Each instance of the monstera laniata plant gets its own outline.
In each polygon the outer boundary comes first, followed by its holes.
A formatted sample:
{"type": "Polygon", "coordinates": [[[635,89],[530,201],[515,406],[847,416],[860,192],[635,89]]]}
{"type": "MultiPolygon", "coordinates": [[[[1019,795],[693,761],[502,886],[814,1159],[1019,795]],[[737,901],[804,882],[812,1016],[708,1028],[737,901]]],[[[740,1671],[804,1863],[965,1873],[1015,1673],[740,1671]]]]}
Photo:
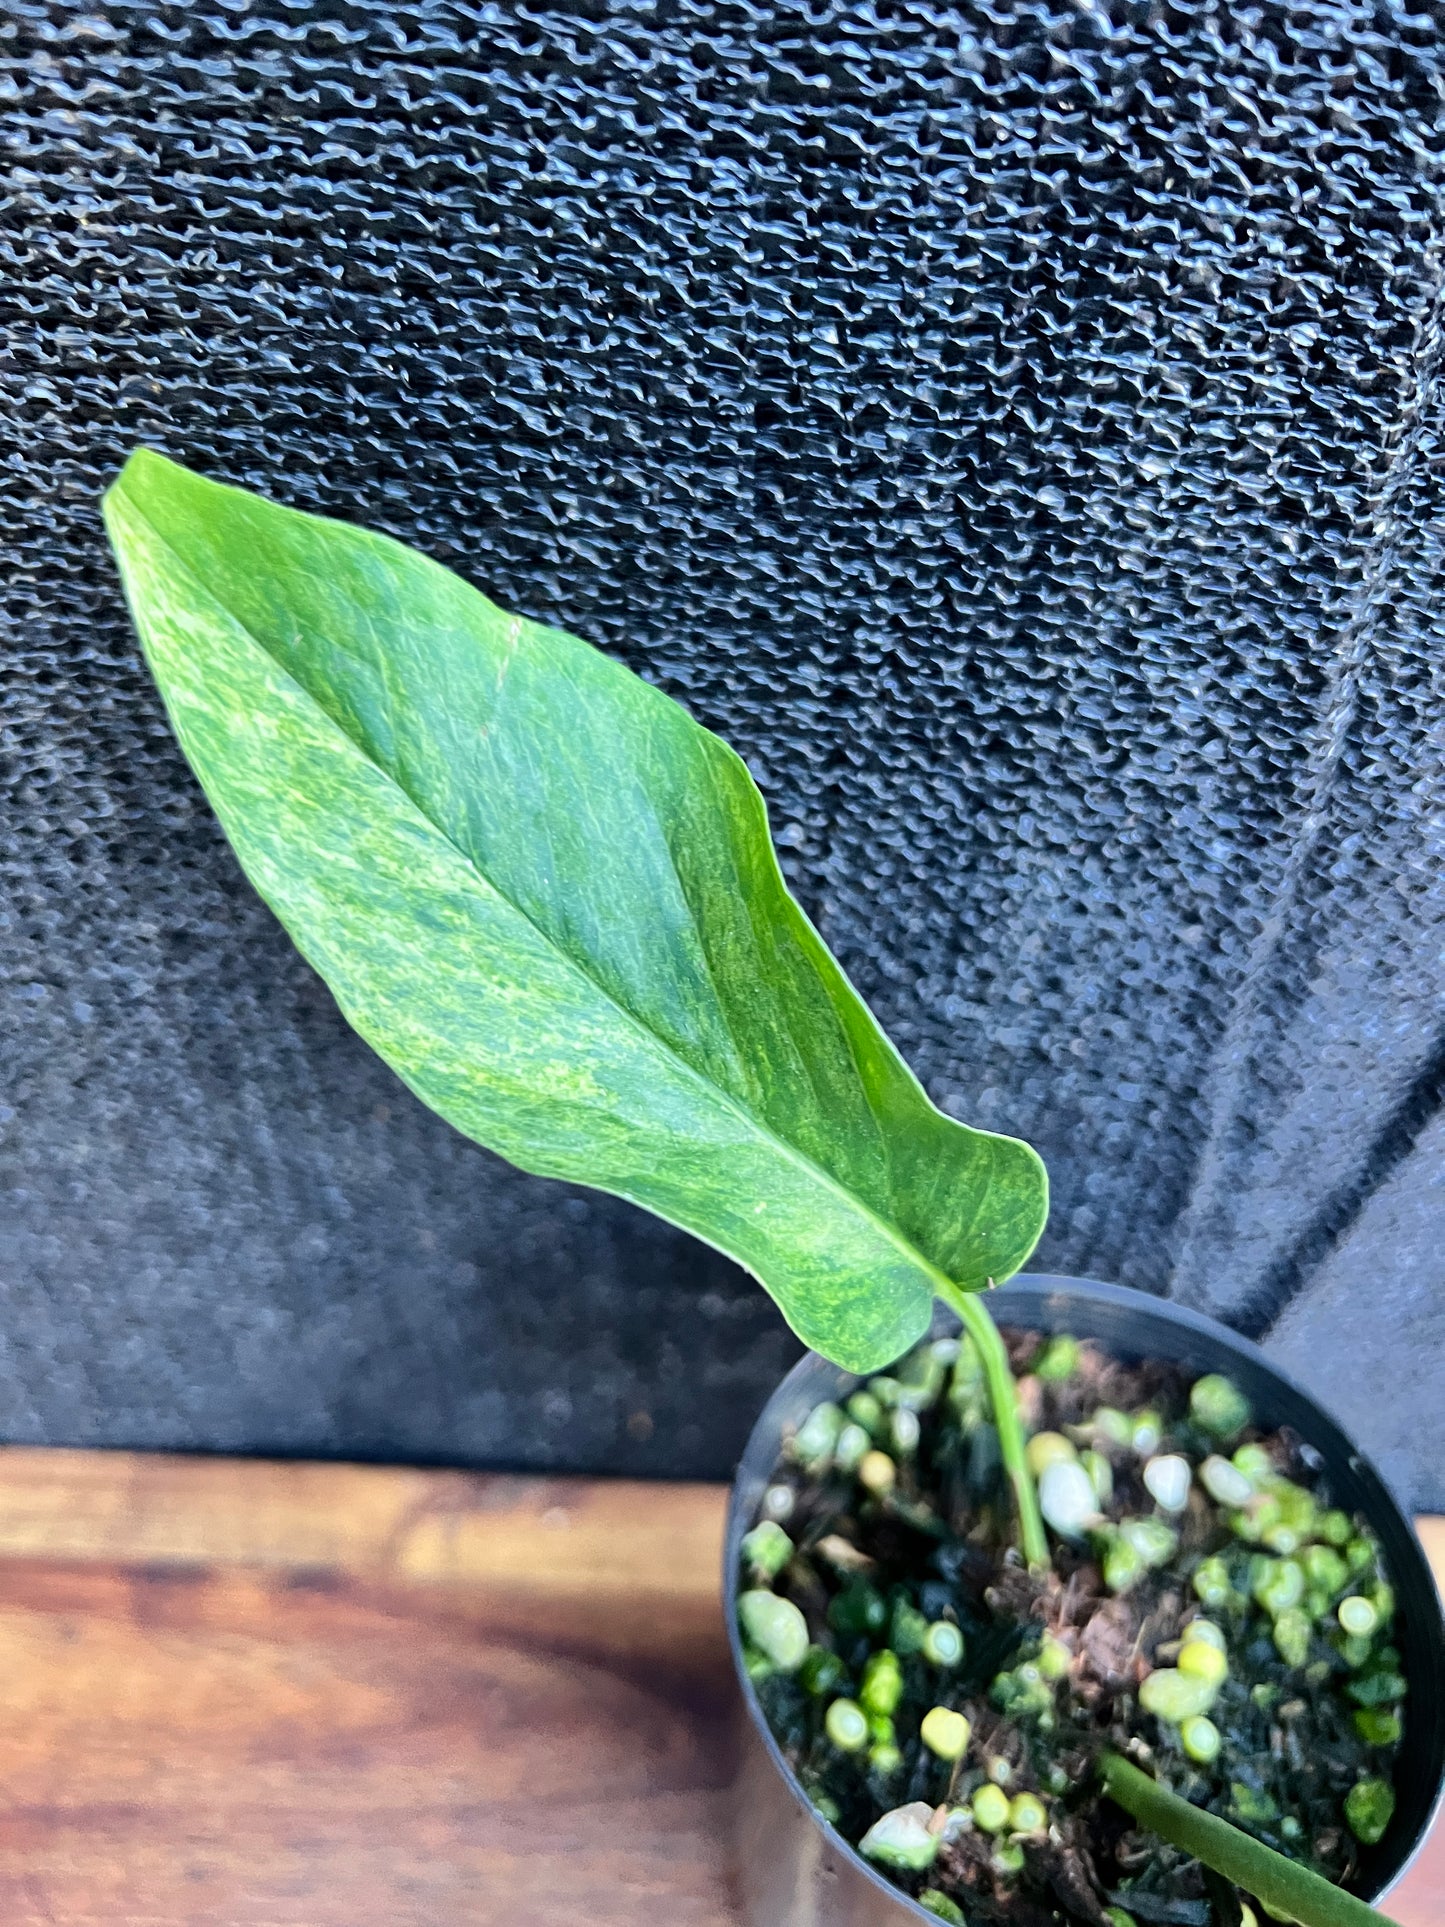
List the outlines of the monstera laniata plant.
{"type": "MultiPolygon", "coordinates": [[[[1048,1215],[1045,1168],[1026,1143],[959,1123],[933,1106],[782,881],[760,794],[739,756],[662,692],[576,637],[503,611],[451,572],[383,535],[287,509],[139,450],[106,496],[105,515],[140,638],[177,736],[245,870],[356,1028],[417,1095],[461,1131],[529,1171],[607,1189],[700,1236],[751,1270],[807,1345],[852,1373],[877,1373],[924,1341],[938,1299],[958,1315],[998,1442],[1024,1564],[1041,1574],[1051,1560],[1009,1359],[982,1297],[1032,1253],[1048,1215]]],[[[1361,1901],[1099,1748],[1101,1784],[1139,1820],[1288,1917],[1319,1927],[1379,1920],[1361,1901]]],[[[759,1668],[787,1674],[795,1608],[779,1596],[773,1636],[762,1626],[759,1668]]]]}

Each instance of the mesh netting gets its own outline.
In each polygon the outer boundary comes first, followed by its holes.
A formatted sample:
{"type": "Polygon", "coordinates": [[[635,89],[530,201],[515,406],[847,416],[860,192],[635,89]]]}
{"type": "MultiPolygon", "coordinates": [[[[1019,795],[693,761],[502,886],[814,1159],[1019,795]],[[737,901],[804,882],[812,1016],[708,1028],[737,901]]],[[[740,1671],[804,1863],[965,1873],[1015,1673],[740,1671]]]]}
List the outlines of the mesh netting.
{"type": "Polygon", "coordinates": [[[522,1178],[428,1119],[352,1036],[243,882],[174,747],[140,668],[101,541],[96,496],[137,439],[222,477],[386,529],[463,571],[501,601],[597,640],[681,698],[747,755],[765,788],[794,887],[943,1105],[1039,1143],[1056,1181],[1047,1263],[1176,1293],[1273,1338],[1422,1493],[1445,1462],[1434,1121],[1442,1088],[1441,672],[1440,115],[1445,9],[1382,4],[612,4],[12,4],[0,29],[11,151],[0,280],[8,337],[0,524],[8,607],[4,1224],[0,1431],[14,1437],[289,1448],[720,1473],[790,1344],[760,1294],[713,1256],[612,1202],[522,1178]]]}

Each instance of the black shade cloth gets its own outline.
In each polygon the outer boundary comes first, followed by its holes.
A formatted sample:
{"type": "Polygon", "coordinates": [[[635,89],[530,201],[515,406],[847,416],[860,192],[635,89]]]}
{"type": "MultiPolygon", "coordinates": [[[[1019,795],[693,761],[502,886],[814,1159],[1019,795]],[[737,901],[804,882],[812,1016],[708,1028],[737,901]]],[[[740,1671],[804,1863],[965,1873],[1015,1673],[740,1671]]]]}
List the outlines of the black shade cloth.
{"type": "Polygon", "coordinates": [[[942,1105],[1040,1145],[1057,1195],[1041,1262],[1175,1294],[1267,1338],[1419,1500],[1445,1501],[1445,1294],[1441,541],[1442,8],[1384,4],[611,4],[11,3],[0,26],[7,149],[0,283],[5,325],[0,530],[6,603],[0,1043],[0,1436],[721,1474],[792,1345],[761,1293],[718,1258],[617,1203],[518,1175],[428,1118],[353,1036],[245,884],[171,742],[129,632],[97,519],[97,494],[138,439],[221,477],[389,530],[462,571],[502,602],[586,634],[680,697],[751,760],[797,891],[942,1105]]]}

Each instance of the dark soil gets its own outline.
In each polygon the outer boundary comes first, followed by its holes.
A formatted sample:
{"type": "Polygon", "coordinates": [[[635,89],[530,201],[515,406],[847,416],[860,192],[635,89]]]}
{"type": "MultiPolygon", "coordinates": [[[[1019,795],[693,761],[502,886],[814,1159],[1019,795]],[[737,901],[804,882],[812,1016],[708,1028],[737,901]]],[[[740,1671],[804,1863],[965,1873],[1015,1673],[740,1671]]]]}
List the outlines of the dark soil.
{"type": "Polygon", "coordinates": [[[1101,1450],[1113,1471],[1113,1497],[1100,1509],[1110,1524],[1162,1515],[1144,1485],[1140,1452],[1084,1431],[1101,1406],[1132,1416],[1151,1409],[1162,1422],[1158,1451],[1184,1454],[1196,1471],[1186,1508],[1169,1519],[1180,1539],[1168,1562],[1117,1593],[1104,1585],[1097,1535],[1073,1545],[1050,1534],[1055,1569],[1041,1580],[1024,1571],[994,1433],[979,1402],[944,1389],[920,1410],[917,1447],[895,1453],[897,1484],[880,1498],[834,1467],[805,1469],[785,1451],[764,1504],[797,1548],[771,1587],[802,1609],[813,1645],[837,1656],[843,1675],[824,1692],[808,1691],[808,1676],[755,1666],[760,1703],[805,1791],[855,1846],[880,1815],[921,1800],[945,1842],[925,1873],[879,1869],[946,1917],[950,1900],[973,1926],[1114,1927],[1107,1909],[1122,1906],[1141,1927],[1235,1927],[1238,1902],[1208,1889],[1200,1866],[1148,1835],[1095,1790],[1092,1763],[1102,1744],[1113,1745],[1186,1797],[1347,1885],[1359,1850],[1344,1816],[1344,1797],[1361,1778],[1388,1778],[1396,1745],[1369,1745],[1357,1729],[1359,1683],[1399,1664],[1383,1622],[1366,1661],[1348,1648],[1333,1614],[1339,1595],[1385,1584],[1364,1520],[1352,1520],[1354,1571],[1325,1609],[1316,1590],[1309,1651],[1299,1665],[1280,1656],[1269,1614],[1247,1595],[1265,1549],[1244,1543],[1196,1476],[1203,1457],[1253,1441],[1265,1447],[1276,1473],[1329,1507],[1316,1455],[1291,1433],[1248,1427],[1222,1447],[1190,1419],[1189,1379],[1168,1365],[1121,1363],[1084,1344],[1072,1376],[1047,1383],[1027,1373],[1043,1342],[1036,1333],[1005,1332],[1030,1432],[1068,1432],[1101,1450]],[[1240,1590],[1207,1613],[1227,1634],[1230,1672],[1210,1713],[1223,1745],[1210,1765],[1185,1757],[1179,1728],[1142,1710],[1138,1688],[1152,1669],[1171,1666],[1185,1622],[1205,1614],[1193,1584],[1202,1559],[1223,1555],[1240,1590]],[[893,1718],[899,1762],[880,1774],[863,1753],[841,1753],[823,1730],[831,1698],[857,1695],[869,1656],[885,1646],[900,1653],[904,1692],[893,1718]],[[967,1818],[971,1794],[988,1780],[1043,1797],[1049,1825],[1010,1850],[967,1818]],[[957,1769],[932,1755],[918,1737],[923,1713],[940,1703],[967,1715],[973,1736],[957,1769]],[[965,1636],[964,1661],[951,1671],[932,1666],[916,1651],[919,1616],[954,1621],[965,1636]],[[882,1629],[849,1630],[849,1602],[877,1618],[880,1599],[888,1617],[882,1629]],[[1033,1661],[1047,1644],[1060,1677],[1040,1683],[1033,1661]]]}

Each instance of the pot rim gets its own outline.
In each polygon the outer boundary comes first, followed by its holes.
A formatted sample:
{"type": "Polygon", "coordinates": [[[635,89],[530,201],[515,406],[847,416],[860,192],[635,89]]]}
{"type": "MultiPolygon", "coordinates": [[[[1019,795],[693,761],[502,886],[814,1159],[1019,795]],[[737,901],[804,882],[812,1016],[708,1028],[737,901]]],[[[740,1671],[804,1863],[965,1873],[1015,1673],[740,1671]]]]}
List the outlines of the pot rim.
{"type": "MultiPolygon", "coordinates": [[[[1315,1398],[1253,1343],[1219,1321],[1150,1293],[1097,1280],[1062,1275],[1021,1273],[988,1293],[989,1306],[1007,1323],[1009,1297],[1036,1300],[1058,1292],[1125,1314],[1159,1318],[1246,1362],[1304,1405],[1348,1455],[1348,1469],[1377,1491],[1371,1494],[1392,1513],[1397,1536],[1403,1534],[1428,1579],[1437,1649],[1445,1655],[1445,1604],[1411,1520],[1371,1461],[1315,1398]]],[[[812,1805],[786,1761],[762,1711],[754,1686],[746,1673],[736,1610],[739,1542],[750,1521],[744,1517],[741,1500],[743,1474],[759,1442],[775,1428],[774,1414],[818,1369],[837,1370],[817,1354],[807,1351],[776,1386],[750,1431],[730,1490],[724,1540],[724,1609],[732,1665],[752,1727],[789,1795],[837,1853],[908,1917],[936,1925],[937,1917],[884,1877],[812,1805]]],[[[1384,1883],[1364,1898],[1374,1906],[1392,1893],[1418,1858],[1445,1808],[1445,1771],[1441,1771],[1432,1797],[1406,1853],[1384,1883]]],[[[959,1321],[939,1305],[934,1320],[954,1329],[959,1321]]],[[[857,1384],[867,1374],[840,1374],[857,1384]]],[[[1436,1722],[1445,1717],[1445,1707],[1435,1708],[1436,1722]]],[[[1367,1510],[1373,1528],[1379,1521],[1367,1510]]],[[[1137,1354],[1148,1357],[1147,1344],[1137,1354]]],[[[1392,1569],[1392,1582],[1402,1577],[1392,1569]]]]}

